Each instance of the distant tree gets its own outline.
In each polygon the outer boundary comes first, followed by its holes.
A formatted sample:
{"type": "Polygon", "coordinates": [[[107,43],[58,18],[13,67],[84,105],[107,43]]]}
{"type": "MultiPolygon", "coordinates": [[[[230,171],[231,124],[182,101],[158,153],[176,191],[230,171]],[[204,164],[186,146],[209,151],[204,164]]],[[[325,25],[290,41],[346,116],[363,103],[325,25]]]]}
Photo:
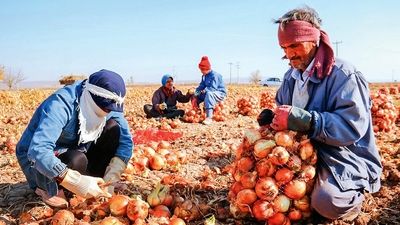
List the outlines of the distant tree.
{"type": "Polygon", "coordinates": [[[255,70],[257,71],[252,72],[250,76],[250,83],[251,83],[255,85],[259,84],[259,82],[260,82],[262,78],[261,75],[260,70],[255,70]]]}
{"type": "Polygon", "coordinates": [[[14,88],[21,82],[26,79],[20,71],[19,72],[15,74],[10,70],[4,74],[4,78],[3,81],[8,88],[10,89],[14,88]]]}
{"type": "Polygon", "coordinates": [[[3,65],[2,67],[0,64],[0,80],[1,82],[4,78],[5,69],[3,65]]]}

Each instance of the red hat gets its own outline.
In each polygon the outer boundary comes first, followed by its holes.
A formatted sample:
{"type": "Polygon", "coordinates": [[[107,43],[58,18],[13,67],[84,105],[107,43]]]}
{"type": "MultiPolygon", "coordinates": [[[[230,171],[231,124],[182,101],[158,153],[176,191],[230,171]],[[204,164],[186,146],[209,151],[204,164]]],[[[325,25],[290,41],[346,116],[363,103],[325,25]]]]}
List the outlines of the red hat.
{"type": "Polygon", "coordinates": [[[201,70],[209,70],[211,69],[211,65],[209,61],[207,56],[203,56],[199,64],[200,71],[201,70]]]}

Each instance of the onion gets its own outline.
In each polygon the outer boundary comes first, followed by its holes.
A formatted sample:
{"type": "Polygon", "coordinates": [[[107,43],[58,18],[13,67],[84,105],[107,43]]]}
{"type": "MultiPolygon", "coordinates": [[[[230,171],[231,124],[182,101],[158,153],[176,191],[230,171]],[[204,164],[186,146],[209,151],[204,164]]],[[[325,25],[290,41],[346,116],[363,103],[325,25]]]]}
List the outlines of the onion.
{"type": "Polygon", "coordinates": [[[282,194],[280,195],[278,195],[274,200],[274,208],[276,212],[286,212],[288,211],[291,204],[291,200],[286,196],[282,194]]]}
{"type": "Polygon", "coordinates": [[[313,147],[309,139],[302,141],[300,145],[302,145],[301,146],[299,150],[299,154],[302,160],[306,160],[312,156],[314,152],[314,151],[313,147]]]}
{"type": "Polygon", "coordinates": [[[182,219],[175,216],[173,216],[170,220],[169,225],[186,225],[186,223],[182,219]]]}
{"type": "Polygon", "coordinates": [[[107,217],[102,220],[99,225],[122,225],[124,224],[115,217],[111,216],[109,217],[107,217]]]}
{"type": "Polygon", "coordinates": [[[249,157],[244,157],[240,159],[237,164],[237,170],[239,170],[243,172],[247,172],[251,170],[254,166],[255,163],[253,159],[249,157]]]}
{"type": "Polygon", "coordinates": [[[268,225],[290,225],[290,220],[282,213],[276,213],[276,214],[269,218],[268,219],[268,225]]]}
{"type": "Polygon", "coordinates": [[[289,159],[290,156],[288,152],[284,147],[278,146],[274,148],[269,156],[270,161],[276,165],[282,165],[287,163],[289,159]]]}
{"type": "Polygon", "coordinates": [[[241,190],[245,189],[242,184],[242,183],[238,181],[236,182],[232,185],[231,190],[236,194],[240,192],[241,190]]]}
{"type": "Polygon", "coordinates": [[[171,213],[169,209],[164,205],[159,205],[154,208],[155,209],[150,209],[150,215],[151,215],[158,218],[163,217],[169,218],[171,215],[171,213]]]}
{"type": "Polygon", "coordinates": [[[168,142],[163,140],[161,141],[160,141],[157,147],[159,149],[169,149],[171,146],[172,145],[168,142]]]}
{"type": "Polygon", "coordinates": [[[296,209],[292,209],[289,213],[288,216],[291,221],[297,221],[301,219],[302,217],[302,215],[301,211],[296,209]]]}
{"type": "Polygon", "coordinates": [[[260,178],[261,177],[268,176],[266,177],[272,176],[275,171],[275,165],[274,165],[267,159],[263,159],[258,162],[257,162],[256,166],[256,170],[260,178]]]}
{"type": "Polygon", "coordinates": [[[150,159],[149,164],[150,168],[154,170],[159,170],[163,169],[165,165],[165,161],[162,156],[158,154],[154,154],[150,159]]]}
{"type": "Polygon", "coordinates": [[[244,189],[237,194],[235,203],[239,208],[242,212],[249,212],[251,208],[251,205],[257,200],[257,196],[253,189],[244,189]]]}
{"type": "Polygon", "coordinates": [[[280,131],[275,134],[274,138],[277,145],[285,147],[289,147],[293,145],[294,141],[291,135],[290,134],[284,131],[280,131]]]}
{"type": "Polygon", "coordinates": [[[256,184],[255,191],[257,195],[260,199],[270,201],[274,199],[278,194],[279,192],[278,187],[275,182],[273,178],[268,177],[264,177],[264,178],[259,179],[256,184]]]}
{"type": "Polygon", "coordinates": [[[124,216],[126,213],[126,209],[130,199],[129,198],[128,196],[122,195],[114,195],[109,201],[109,206],[111,214],[111,215],[116,216],[124,216]]]}
{"type": "Polygon", "coordinates": [[[294,176],[294,172],[286,168],[280,168],[275,174],[275,178],[276,182],[280,185],[285,184],[292,180],[294,176]]]}
{"type": "Polygon", "coordinates": [[[275,142],[273,140],[269,140],[261,139],[257,141],[254,146],[254,150],[253,154],[259,159],[267,157],[270,152],[271,152],[272,148],[276,146],[275,142]]]}
{"type": "Polygon", "coordinates": [[[230,204],[230,212],[233,216],[234,218],[239,219],[246,217],[249,213],[247,212],[242,212],[236,204],[230,204]]]}
{"type": "Polygon", "coordinates": [[[296,180],[298,179],[290,181],[288,184],[286,184],[284,191],[285,195],[292,199],[296,199],[294,200],[301,199],[306,193],[306,184],[304,181],[298,180],[296,180]]]}
{"type": "Polygon", "coordinates": [[[51,221],[51,225],[73,225],[75,217],[73,213],[71,211],[65,210],[59,210],[53,217],[51,221]]]}
{"type": "Polygon", "coordinates": [[[244,136],[245,142],[246,140],[249,145],[253,145],[256,141],[262,138],[260,132],[257,130],[253,129],[249,129],[244,132],[244,136]]]}
{"type": "Polygon", "coordinates": [[[141,219],[145,219],[148,215],[148,213],[149,205],[145,202],[139,197],[137,197],[129,201],[127,208],[127,214],[128,218],[132,221],[134,221],[139,218],[141,219]]]}
{"type": "Polygon", "coordinates": [[[264,221],[270,217],[274,215],[274,213],[273,204],[267,201],[262,200],[258,200],[253,204],[252,211],[253,215],[256,219],[260,221],[264,221]]]}
{"type": "Polygon", "coordinates": [[[255,171],[252,172],[248,172],[243,175],[240,179],[240,181],[244,189],[254,188],[255,187],[258,176],[257,178],[257,172],[255,171]]]}
{"type": "Polygon", "coordinates": [[[153,148],[149,147],[144,147],[143,150],[144,152],[144,156],[149,157],[153,156],[155,154],[155,150],[153,148]]]}
{"type": "Polygon", "coordinates": [[[305,212],[310,210],[310,200],[308,196],[304,196],[304,197],[298,200],[294,200],[294,204],[295,208],[300,210],[301,211],[305,212]]]}
{"type": "Polygon", "coordinates": [[[306,181],[310,180],[314,178],[316,174],[316,170],[315,167],[314,167],[310,165],[305,165],[303,166],[302,167],[302,171],[300,175],[301,178],[304,178],[305,182],[306,181]]]}
{"type": "Polygon", "coordinates": [[[296,155],[291,155],[289,158],[289,159],[286,165],[287,167],[295,172],[296,172],[300,171],[302,162],[301,163],[301,159],[296,155]]]}

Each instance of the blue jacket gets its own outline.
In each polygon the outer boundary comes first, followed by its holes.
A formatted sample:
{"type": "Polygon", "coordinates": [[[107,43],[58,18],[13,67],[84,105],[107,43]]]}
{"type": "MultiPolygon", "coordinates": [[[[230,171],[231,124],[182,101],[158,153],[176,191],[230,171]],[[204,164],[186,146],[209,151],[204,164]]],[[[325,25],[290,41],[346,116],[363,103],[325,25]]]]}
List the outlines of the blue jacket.
{"type": "MultiPolygon", "coordinates": [[[[53,178],[59,175],[66,167],[55,155],[55,151],[71,148],[76,148],[79,139],[78,132],[79,128],[78,121],[78,112],[77,110],[79,98],[82,92],[82,82],[78,82],[74,84],[66,86],[58,90],[50,96],[38,107],[28,125],[16,147],[16,153],[18,160],[31,188],[39,187],[48,191],[51,195],[55,195],[57,189],[57,185],[53,178]]],[[[116,151],[116,155],[127,163],[132,155],[133,143],[129,127],[123,113],[112,112],[108,114],[107,119],[113,118],[120,125],[120,143],[116,151]]]]}
{"type": "Polygon", "coordinates": [[[207,92],[213,92],[217,91],[221,92],[225,95],[227,94],[226,90],[222,77],[222,75],[212,70],[207,74],[202,76],[202,79],[199,85],[196,89],[196,91],[200,91],[204,90],[207,92]]]}
{"type": "MultiPolygon", "coordinates": [[[[352,189],[362,189],[372,193],[378,191],[380,187],[380,176],[382,171],[382,167],[375,141],[370,110],[371,108],[371,101],[369,92],[368,83],[360,72],[353,66],[337,58],[331,75],[321,80],[317,78],[313,74],[308,85],[308,92],[310,97],[305,109],[312,114],[314,123],[313,129],[309,134],[310,139],[318,150],[319,166],[325,166],[329,168],[340,187],[344,191],[352,189]]],[[[276,100],[278,105],[291,105],[295,79],[290,75],[292,68],[284,75],[284,80],[276,95],[276,100]]]]}

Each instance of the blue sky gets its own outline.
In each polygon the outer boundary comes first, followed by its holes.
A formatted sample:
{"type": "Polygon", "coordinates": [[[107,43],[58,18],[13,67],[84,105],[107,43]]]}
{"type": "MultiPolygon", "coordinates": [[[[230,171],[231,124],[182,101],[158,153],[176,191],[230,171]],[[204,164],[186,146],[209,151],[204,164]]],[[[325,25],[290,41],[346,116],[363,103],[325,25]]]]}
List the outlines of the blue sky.
{"type": "Polygon", "coordinates": [[[260,70],[263,77],[274,76],[281,77],[288,67],[287,62],[280,59],[283,53],[277,42],[277,25],[272,23],[271,19],[280,17],[289,10],[305,4],[316,9],[323,21],[323,29],[329,34],[331,41],[343,41],[339,46],[339,57],[351,62],[371,81],[383,81],[400,80],[400,23],[398,17],[400,6],[400,1],[380,1],[364,0],[346,1],[342,0],[330,1],[268,1],[264,0],[244,1],[237,0],[225,1],[219,0],[186,1],[182,0],[104,1],[43,1],[10,1],[0,2],[0,64],[12,71],[21,71],[28,81],[54,81],[67,74],[83,74],[88,75],[103,68],[114,70],[128,80],[131,76],[135,82],[159,82],[163,74],[168,73],[175,75],[177,80],[199,80],[201,75],[197,67],[200,57],[208,54],[213,68],[224,76],[225,80],[229,83],[230,71],[229,62],[232,62],[232,81],[236,82],[238,71],[241,79],[247,79],[253,71],[260,70]],[[241,69],[235,68],[238,61],[241,69]]]}

